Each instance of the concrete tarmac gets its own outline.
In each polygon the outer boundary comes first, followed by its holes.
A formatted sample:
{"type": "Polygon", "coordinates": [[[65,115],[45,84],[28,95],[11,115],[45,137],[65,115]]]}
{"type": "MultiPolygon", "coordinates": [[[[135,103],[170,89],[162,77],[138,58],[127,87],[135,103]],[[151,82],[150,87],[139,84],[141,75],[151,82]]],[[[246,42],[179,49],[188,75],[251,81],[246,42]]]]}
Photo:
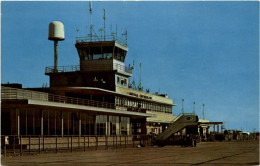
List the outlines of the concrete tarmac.
{"type": "Polygon", "coordinates": [[[102,150],[81,152],[51,153],[46,153],[38,155],[29,155],[1,158],[2,165],[73,165],[113,166],[115,165],[126,166],[130,165],[137,166],[149,165],[154,166],[177,165],[259,165],[259,141],[233,141],[231,142],[204,142],[200,143],[195,147],[168,146],[162,147],[127,148],[102,150]]]}

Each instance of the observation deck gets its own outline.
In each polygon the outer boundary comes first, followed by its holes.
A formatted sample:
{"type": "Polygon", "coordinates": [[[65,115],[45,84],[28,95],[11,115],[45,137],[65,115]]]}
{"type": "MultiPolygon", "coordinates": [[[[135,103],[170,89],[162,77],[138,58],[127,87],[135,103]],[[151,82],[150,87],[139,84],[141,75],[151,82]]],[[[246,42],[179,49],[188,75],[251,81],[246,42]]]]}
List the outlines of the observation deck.
{"type": "Polygon", "coordinates": [[[116,34],[111,34],[113,35],[108,35],[104,36],[100,35],[101,36],[95,35],[89,35],[85,37],[77,37],[76,39],[76,43],[83,43],[98,42],[116,42],[122,45],[123,46],[127,47],[127,40],[117,36],[116,34]]]}
{"type": "Polygon", "coordinates": [[[65,109],[73,109],[98,112],[103,113],[111,113],[115,114],[128,115],[137,117],[148,117],[153,116],[152,114],[148,114],[144,112],[140,109],[133,107],[132,109],[124,110],[119,109],[117,104],[113,103],[103,102],[94,100],[90,100],[81,98],[72,97],[57,95],[49,93],[35,91],[22,89],[13,88],[2,86],[1,87],[1,100],[2,104],[14,104],[13,100],[14,101],[18,104],[22,105],[26,104],[27,105],[39,105],[49,107],[53,107],[65,109]]]}
{"type": "MultiPolygon", "coordinates": [[[[54,66],[49,66],[45,68],[45,74],[47,75],[53,73],[59,73],[70,72],[74,72],[81,71],[81,67],[85,69],[87,68],[87,66],[83,67],[85,66],[75,65],[71,65],[73,66],[57,66],[55,70],[54,66]]],[[[109,66],[107,67],[101,64],[100,65],[96,65],[95,67],[88,68],[88,71],[98,71],[102,70],[104,71],[117,70],[118,72],[122,72],[128,74],[132,74],[132,69],[131,67],[127,67],[119,64],[113,64],[113,66],[109,67],[109,66]]]]}

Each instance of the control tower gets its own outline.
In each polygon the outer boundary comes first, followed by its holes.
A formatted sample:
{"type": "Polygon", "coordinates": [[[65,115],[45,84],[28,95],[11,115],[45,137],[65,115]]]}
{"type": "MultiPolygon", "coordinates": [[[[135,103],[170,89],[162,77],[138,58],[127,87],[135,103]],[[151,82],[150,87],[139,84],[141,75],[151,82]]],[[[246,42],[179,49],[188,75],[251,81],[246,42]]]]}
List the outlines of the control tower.
{"type": "MultiPolygon", "coordinates": [[[[166,95],[153,94],[148,91],[143,92],[142,88],[137,89],[129,83],[129,78],[132,77],[132,69],[134,68],[129,65],[125,65],[125,60],[128,52],[127,41],[127,31],[118,37],[117,32],[117,27],[115,33],[105,33],[105,9],[104,12],[104,27],[99,29],[98,35],[93,28],[91,16],[89,33],[82,37],[78,37],[77,36],[75,46],[79,55],[74,56],[79,59],[79,65],[73,66],[60,66],[46,67],[45,72],[50,78],[50,92],[53,94],[67,97],[63,102],[72,101],[79,103],[83,100],[82,104],[94,103],[95,106],[109,108],[110,113],[106,110],[98,113],[113,116],[120,113],[114,111],[124,111],[119,115],[121,116],[119,121],[123,123],[125,122],[132,125],[123,126],[121,130],[129,133],[131,130],[133,134],[145,134],[153,132],[157,134],[169,125],[174,117],[172,114],[173,100],[166,95]]],[[[95,115],[98,114],[91,109],[90,108],[87,113],[95,115]]],[[[92,7],[90,2],[90,17],[92,13],[92,7]]],[[[113,127],[106,124],[106,126],[110,126],[111,132],[113,127]]],[[[96,119],[96,122],[99,123],[100,119],[96,119]]]]}
{"type": "Polygon", "coordinates": [[[79,66],[63,66],[53,67],[47,67],[45,73],[45,74],[50,76],[50,87],[95,87],[115,91],[115,86],[117,85],[127,88],[128,84],[128,78],[132,76],[132,70],[129,66],[125,66],[125,60],[128,49],[126,39],[120,38],[116,34],[106,35],[108,36],[89,35],[86,37],[77,37],[75,47],[77,48],[80,64],[79,66]]]}

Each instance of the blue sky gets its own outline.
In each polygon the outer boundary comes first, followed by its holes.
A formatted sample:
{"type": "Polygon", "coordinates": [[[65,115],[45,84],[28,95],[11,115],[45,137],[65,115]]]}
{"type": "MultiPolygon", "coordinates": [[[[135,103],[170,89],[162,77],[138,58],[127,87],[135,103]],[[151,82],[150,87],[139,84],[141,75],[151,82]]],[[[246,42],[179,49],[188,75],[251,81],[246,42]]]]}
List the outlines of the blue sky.
{"type": "MultiPolygon", "coordinates": [[[[172,110],[175,115],[180,113],[181,107],[181,99],[185,98],[185,112],[192,112],[192,103],[196,100],[196,112],[202,118],[202,104],[205,104],[205,117],[212,121],[226,121],[225,127],[229,129],[243,129],[250,132],[255,127],[259,132],[259,2],[147,2],[102,2],[94,1],[93,6],[93,23],[96,31],[103,26],[103,8],[106,8],[106,32],[110,32],[110,24],[114,32],[117,23],[118,29],[118,35],[128,29],[128,45],[129,49],[126,60],[126,64],[132,64],[134,59],[136,68],[134,72],[135,82],[139,83],[139,63],[142,62],[142,84],[145,89],[150,88],[151,92],[159,91],[168,94],[178,106],[172,110]]],[[[88,11],[88,2],[8,2],[1,2],[1,79],[2,83],[11,82],[23,83],[23,87],[41,87],[43,83],[49,83],[49,78],[44,73],[45,66],[53,66],[53,42],[48,40],[48,26],[51,21],[58,20],[64,23],[65,29],[65,40],[59,43],[59,65],[79,65],[79,59],[74,45],[76,36],[85,36],[86,30],[90,23],[90,19],[88,11]],[[75,29],[81,30],[78,34],[75,29]]]]}

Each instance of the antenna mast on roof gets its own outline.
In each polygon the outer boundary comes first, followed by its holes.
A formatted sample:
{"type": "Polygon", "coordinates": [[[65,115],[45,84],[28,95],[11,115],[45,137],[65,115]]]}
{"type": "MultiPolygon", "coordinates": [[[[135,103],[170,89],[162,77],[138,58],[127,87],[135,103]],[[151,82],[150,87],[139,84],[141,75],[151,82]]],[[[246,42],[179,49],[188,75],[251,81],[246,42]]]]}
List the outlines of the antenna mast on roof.
{"type": "MultiPolygon", "coordinates": [[[[134,76],[134,72],[132,76],[133,78],[132,87],[135,91],[136,89],[135,81],[134,76]]],[[[135,63],[134,59],[133,61],[133,65],[132,69],[134,69],[135,63]]]]}
{"type": "Polygon", "coordinates": [[[184,113],[184,99],[182,99],[182,108],[181,111],[183,115],[184,113]]]}
{"type": "Polygon", "coordinates": [[[140,89],[141,87],[142,77],[141,64],[140,62],[140,89]]]}
{"type": "Polygon", "coordinates": [[[127,44],[127,28],[125,32],[125,33],[122,34],[122,36],[125,36],[126,43],[124,44],[127,44]]]}
{"type": "Polygon", "coordinates": [[[205,104],[203,104],[203,118],[205,121],[205,115],[204,110],[205,104]]]}
{"type": "Polygon", "coordinates": [[[195,102],[193,102],[193,112],[195,115],[195,102]]]}
{"type": "Polygon", "coordinates": [[[77,38],[79,38],[79,31],[81,31],[77,28],[76,30],[77,34],[77,38]]]}
{"type": "Polygon", "coordinates": [[[141,91],[143,90],[143,88],[141,84],[142,80],[141,73],[142,75],[141,70],[141,62],[140,65],[140,82],[138,86],[138,90],[141,91]]]}
{"type": "Polygon", "coordinates": [[[92,22],[92,4],[90,0],[89,5],[90,19],[90,35],[92,41],[92,31],[93,27],[92,22]]]}
{"type": "Polygon", "coordinates": [[[104,21],[104,42],[105,40],[105,22],[106,18],[105,13],[105,9],[103,9],[104,13],[103,17],[104,21]]]}

